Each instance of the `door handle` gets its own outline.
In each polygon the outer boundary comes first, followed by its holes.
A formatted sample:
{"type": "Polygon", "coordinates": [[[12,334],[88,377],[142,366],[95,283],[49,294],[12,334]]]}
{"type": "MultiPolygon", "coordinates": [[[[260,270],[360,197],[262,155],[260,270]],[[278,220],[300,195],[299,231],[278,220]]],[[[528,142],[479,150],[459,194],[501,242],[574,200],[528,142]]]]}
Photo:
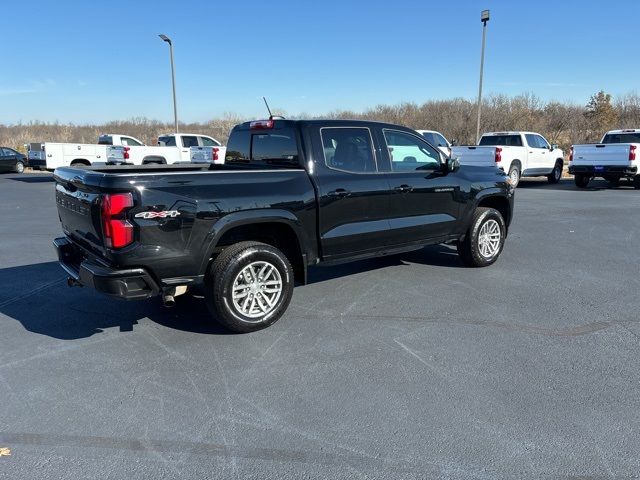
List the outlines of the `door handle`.
{"type": "Polygon", "coordinates": [[[350,195],[350,192],[342,188],[339,188],[335,190],[327,193],[327,196],[333,198],[342,198],[347,196],[350,195]]]}
{"type": "Polygon", "coordinates": [[[394,188],[395,191],[402,193],[410,192],[413,191],[413,187],[409,185],[405,184],[404,184],[394,188]]]}

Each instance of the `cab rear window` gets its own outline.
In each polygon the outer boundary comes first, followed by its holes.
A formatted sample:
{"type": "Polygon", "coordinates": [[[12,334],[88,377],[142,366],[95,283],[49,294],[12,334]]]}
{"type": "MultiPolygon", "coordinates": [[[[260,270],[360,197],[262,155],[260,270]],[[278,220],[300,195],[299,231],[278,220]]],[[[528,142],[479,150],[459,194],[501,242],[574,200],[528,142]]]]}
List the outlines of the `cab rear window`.
{"type": "Polygon", "coordinates": [[[290,167],[299,165],[298,148],[294,129],[257,130],[239,129],[232,132],[230,136],[225,159],[225,164],[239,164],[265,166],[275,166],[290,167]]]}
{"type": "Polygon", "coordinates": [[[522,139],[520,135],[488,135],[482,137],[479,144],[481,146],[523,146],[522,139]]]}
{"type": "Polygon", "coordinates": [[[640,132],[631,132],[627,133],[606,134],[602,142],[604,144],[629,143],[640,143],[640,132]]]}

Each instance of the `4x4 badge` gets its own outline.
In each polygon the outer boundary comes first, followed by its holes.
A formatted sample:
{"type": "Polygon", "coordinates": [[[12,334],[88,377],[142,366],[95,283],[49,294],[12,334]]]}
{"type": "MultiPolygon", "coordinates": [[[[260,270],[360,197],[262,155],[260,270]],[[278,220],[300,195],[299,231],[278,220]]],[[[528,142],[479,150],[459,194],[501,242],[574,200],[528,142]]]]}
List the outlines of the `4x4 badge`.
{"type": "Polygon", "coordinates": [[[151,219],[158,218],[173,218],[179,216],[180,212],[176,210],[169,211],[161,211],[157,212],[151,211],[136,213],[135,218],[151,219]]]}

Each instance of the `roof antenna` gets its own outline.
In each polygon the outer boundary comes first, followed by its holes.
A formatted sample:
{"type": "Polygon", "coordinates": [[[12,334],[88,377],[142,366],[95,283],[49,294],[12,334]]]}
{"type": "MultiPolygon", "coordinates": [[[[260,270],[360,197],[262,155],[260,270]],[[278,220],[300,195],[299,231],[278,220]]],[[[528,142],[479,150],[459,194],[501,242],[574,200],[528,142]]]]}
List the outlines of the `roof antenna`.
{"type": "Polygon", "coordinates": [[[263,96],[263,100],[269,113],[269,120],[280,119],[284,119],[285,117],[278,115],[273,115],[271,111],[268,103],[266,99],[267,98],[263,96]]]}
{"type": "Polygon", "coordinates": [[[265,104],[269,114],[269,119],[273,119],[273,116],[267,101],[266,99],[267,98],[263,96],[263,100],[265,104]]]}

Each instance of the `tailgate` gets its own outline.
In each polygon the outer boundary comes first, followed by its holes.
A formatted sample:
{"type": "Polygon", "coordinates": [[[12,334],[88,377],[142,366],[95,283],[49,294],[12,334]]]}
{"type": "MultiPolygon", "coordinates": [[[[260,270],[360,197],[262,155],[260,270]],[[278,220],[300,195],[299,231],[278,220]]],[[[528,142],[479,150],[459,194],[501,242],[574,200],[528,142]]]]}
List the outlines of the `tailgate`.
{"type": "Polygon", "coordinates": [[[83,246],[104,253],[103,237],[100,216],[100,182],[102,178],[102,174],[78,168],[60,168],[55,171],[54,178],[56,182],[56,203],[63,231],[83,246]]]}
{"type": "Polygon", "coordinates": [[[573,145],[573,160],[572,164],[578,166],[582,165],[595,166],[613,166],[611,165],[625,166],[629,164],[629,158],[630,144],[599,144],[595,145],[573,145]]]}
{"type": "Polygon", "coordinates": [[[452,147],[452,151],[451,156],[458,159],[462,165],[489,166],[495,166],[495,147],[465,146],[467,147],[452,147]]]}

